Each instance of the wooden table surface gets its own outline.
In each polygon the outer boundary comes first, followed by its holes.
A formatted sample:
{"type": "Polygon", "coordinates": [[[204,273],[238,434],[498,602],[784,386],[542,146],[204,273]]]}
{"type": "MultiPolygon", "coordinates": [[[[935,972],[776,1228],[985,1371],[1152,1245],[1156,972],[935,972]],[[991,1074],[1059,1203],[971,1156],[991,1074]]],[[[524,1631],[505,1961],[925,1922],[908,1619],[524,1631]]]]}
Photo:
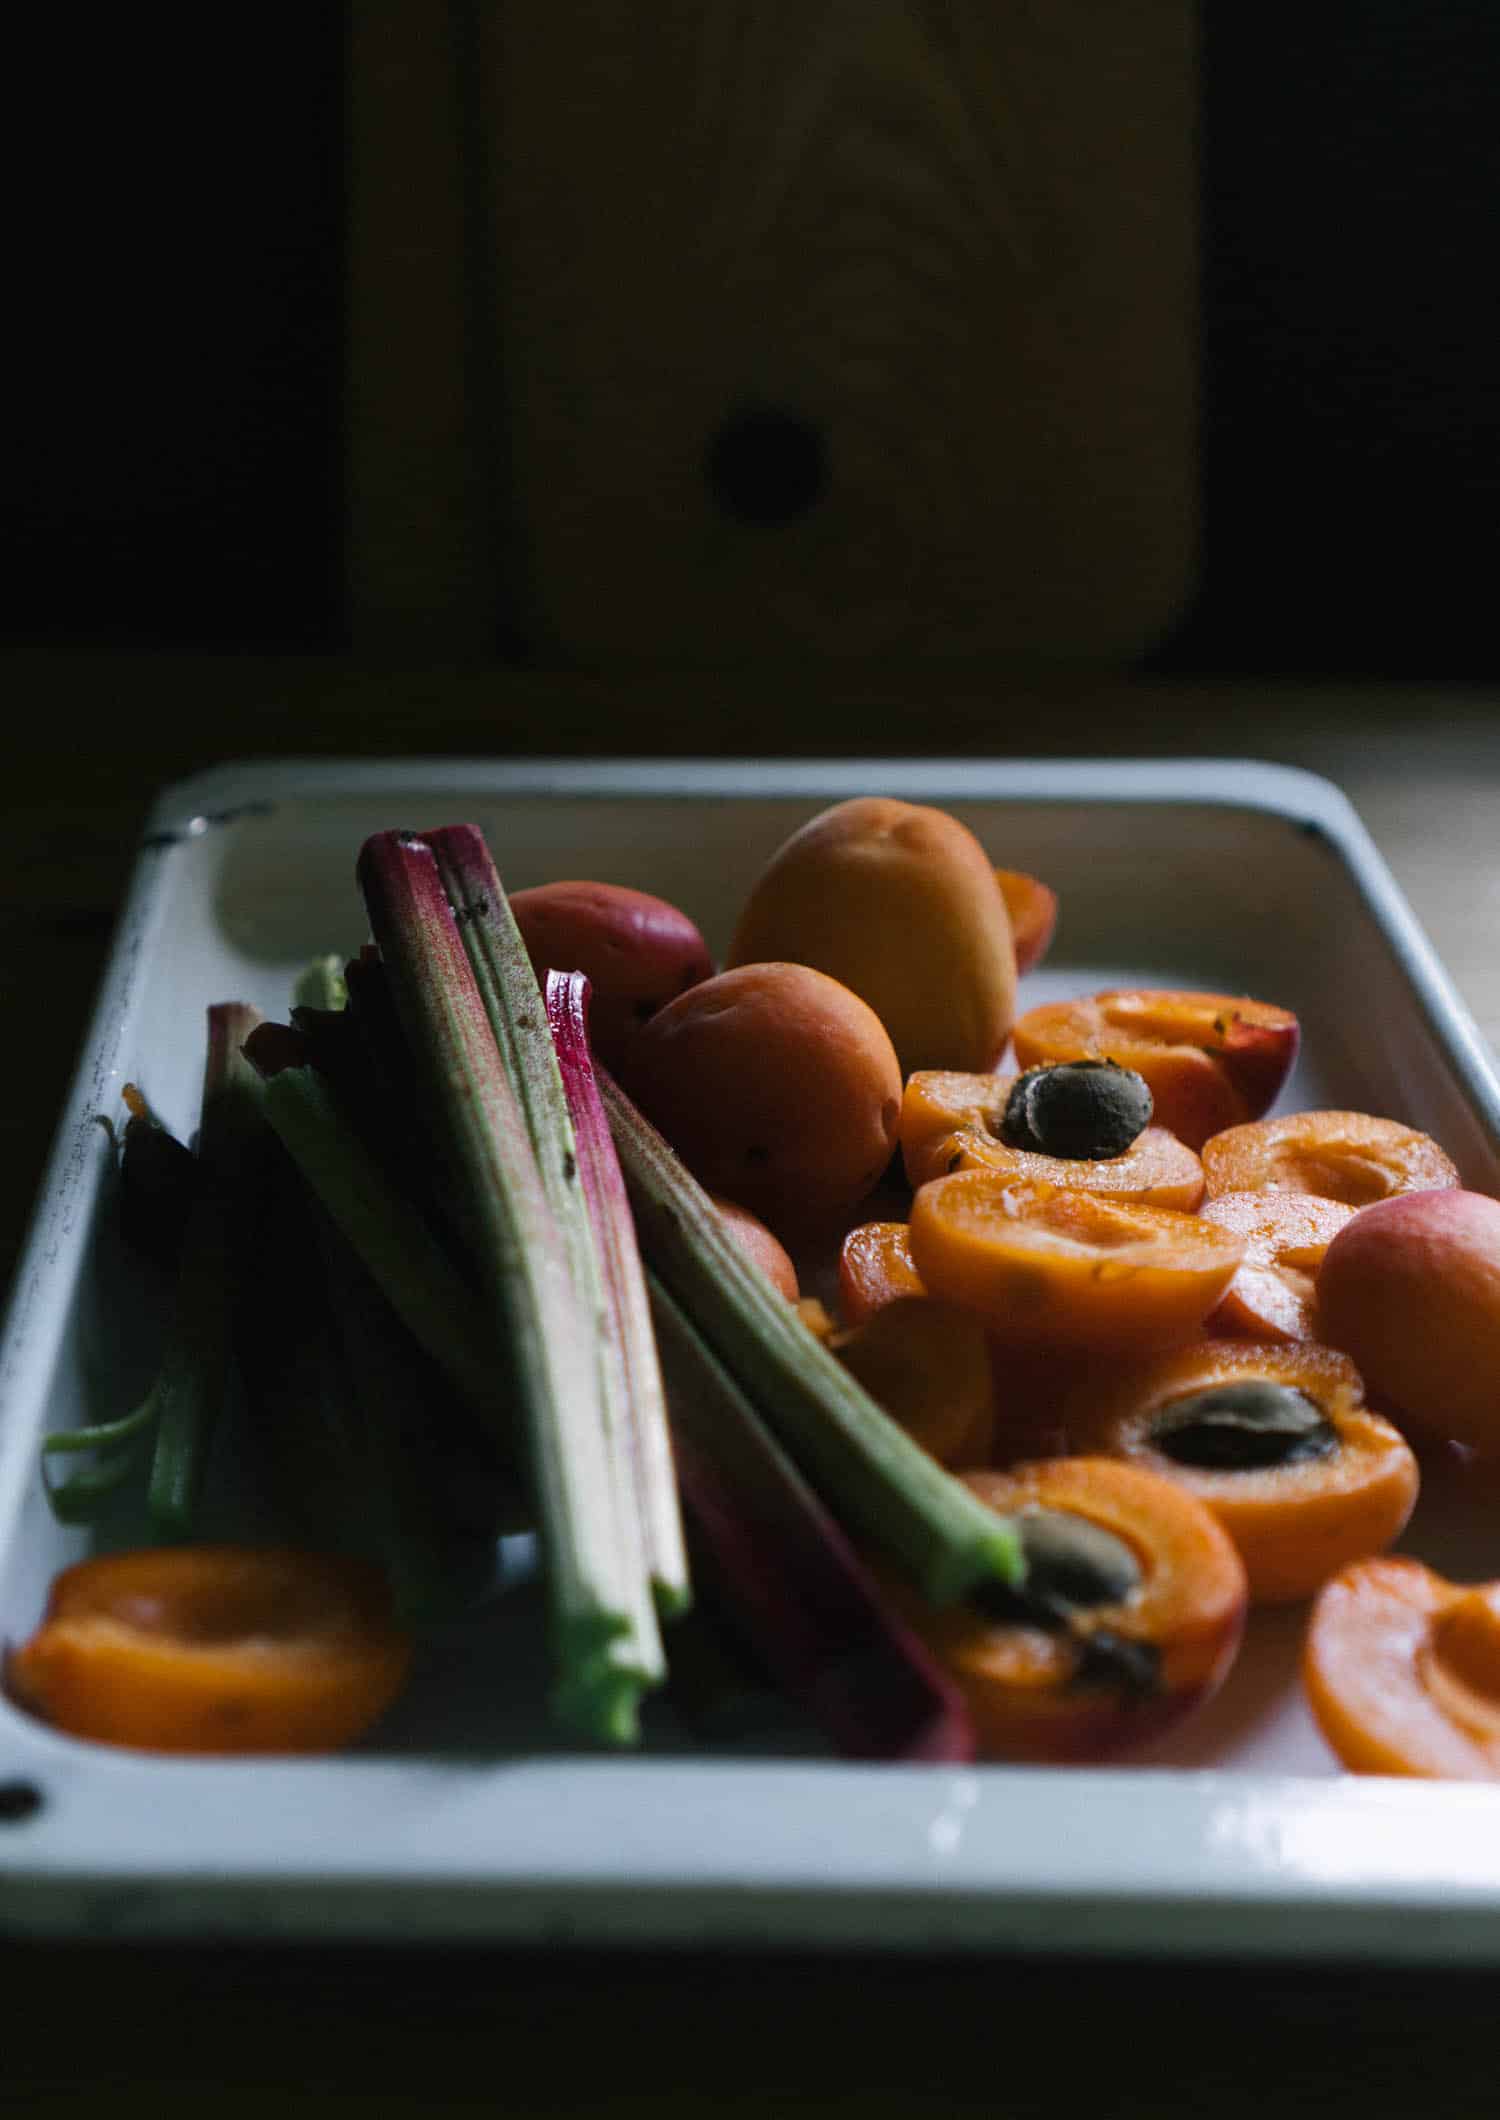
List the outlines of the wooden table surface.
{"type": "MultiPolygon", "coordinates": [[[[1333,1968],[1182,1967],[1092,1962],[625,1954],[37,1946],[0,1946],[0,2110],[93,2114],[122,2089],[149,2095],[157,2113],[260,2111],[270,2090],[284,2111],[321,2114],[372,2101],[402,2113],[487,2107],[570,2112],[853,2110],[882,2115],[983,2106],[1007,2113],[1216,2114],[1473,2115],[1494,2104],[1494,1977],[1333,1968]]],[[[1492,1046],[1500,1046],[1500,730],[1494,699],[1478,693],[1058,682],[1025,686],[966,670],[820,679],[763,675],[573,678],[496,671],[375,669],[337,660],[57,655],[13,656],[3,672],[14,737],[2,796],[8,858],[0,866],[0,946],[11,1025],[0,1114],[0,1284],[12,1271],[147,806],[160,784],[231,756],[879,755],[1257,757],[1305,765],[1339,780],[1363,815],[1492,1046]]]]}

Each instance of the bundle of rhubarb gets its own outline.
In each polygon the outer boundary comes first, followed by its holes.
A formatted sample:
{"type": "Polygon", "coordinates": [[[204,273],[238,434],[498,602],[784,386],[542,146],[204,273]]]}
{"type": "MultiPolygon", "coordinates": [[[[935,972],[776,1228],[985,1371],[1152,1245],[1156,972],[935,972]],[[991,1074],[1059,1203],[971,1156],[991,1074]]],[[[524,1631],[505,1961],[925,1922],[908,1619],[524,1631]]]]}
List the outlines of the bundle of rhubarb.
{"type": "Polygon", "coordinates": [[[177,1320],[156,1386],[121,1420],[48,1437],[43,1464],[87,1452],[86,1468],[48,1487],[58,1515],[86,1521],[147,1457],[146,1508],[160,1547],[65,1572],[41,1628],[9,1661],[16,1697],[75,1733],[164,1749],[296,1749],[358,1734],[359,1714],[306,1710],[313,1641],[322,1686],[378,1715],[399,1683],[407,1628],[484,1592],[485,1553],[505,1523],[536,1528],[547,1589],[556,1716],[575,1732],[611,1745],[636,1739],[642,1696],[665,1681],[673,1634],[691,1605],[679,1492],[704,1587],[742,1645],[841,1751],[867,1757],[967,1757],[973,1737],[957,1691],[886,1599],[860,1549],[876,1548],[940,1603],[982,1589],[1016,1592],[1023,1572],[1019,1538],[908,1436],[807,1329],[677,1157],[593,1059],[586,973],[536,970],[480,833],[461,826],[372,838],[357,863],[373,940],[352,964],[308,979],[286,1025],[234,1003],[213,1007],[198,1155],[171,1142],[136,1093],[123,1162],[133,1219],[177,1259],[177,1320]],[[256,1549],[166,1544],[191,1539],[204,1461],[236,1367],[260,1445],[289,1461],[312,1549],[277,1549],[273,1610],[255,1605],[256,1549]],[[384,1685],[369,1685],[372,1636],[384,1685]]]}
{"type": "Polygon", "coordinates": [[[49,1437],[43,1461],[58,1514],[92,1519],[141,1467],[153,1545],[65,1572],[39,1630],[9,1661],[14,1694],[65,1730],[160,1749],[296,1749],[348,1742],[394,1699],[426,1622],[493,1598],[496,1539],[509,1527],[538,1533],[558,1722],[591,1742],[633,1743],[650,1693],[747,1668],[847,1756],[1088,1761],[1137,1750],[1196,1711],[1231,1675],[1251,1606],[1307,1602],[1307,1698],[1339,1759],[1394,1772],[1500,1773],[1500,1587],[1448,1585],[1415,1562],[1382,1558],[1416,1507],[1420,1467],[1500,1457],[1500,1203],[1463,1190],[1443,1148],[1411,1127],[1366,1112],[1271,1113],[1299,1048],[1295,1014],[1243,995],[1116,989],[1018,1008],[1018,984],[1048,953],[1058,898],[939,810],[873,797],[824,811],[781,847],[749,892],[722,970],[687,912],[635,889],[589,880],[507,891],[474,827],[375,836],[357,860],[372,940],[352,962],[311,968],[285,1024],[213,1007],[197,1155],[170,1140],[134,1091],[121,1174],[134,1238],[176,1264],[176,1319],[153,1391],[115,1422],[49,1437]],[[296,1543],[275,1550],[193,1544],[204,1464],[234,1374],[255,1441],[294,1513],[296,1543]]]}

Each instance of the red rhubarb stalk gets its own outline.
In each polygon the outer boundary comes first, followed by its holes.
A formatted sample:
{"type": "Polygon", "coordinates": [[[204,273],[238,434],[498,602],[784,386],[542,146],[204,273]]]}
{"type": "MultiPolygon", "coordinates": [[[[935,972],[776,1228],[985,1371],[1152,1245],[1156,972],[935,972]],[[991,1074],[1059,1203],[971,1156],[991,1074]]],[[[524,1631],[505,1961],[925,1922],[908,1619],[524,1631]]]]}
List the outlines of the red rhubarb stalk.
{"type": "Polygon", "coordinates": [[[579,1179],[601,1271],[606,1308],[602,1333],[609,1370],[608,1387],[620,1411],[630,1493],[644,1537],[647,1564],[659,1609],[680,1613],[689,1603],[687,1563],[664,1394],[643,1268],[619,1161],[595,1076],[586,1020],[590,983],[584,973],[551,971],[544,986],[547,1016],[576,1138],[579,1179]]]}

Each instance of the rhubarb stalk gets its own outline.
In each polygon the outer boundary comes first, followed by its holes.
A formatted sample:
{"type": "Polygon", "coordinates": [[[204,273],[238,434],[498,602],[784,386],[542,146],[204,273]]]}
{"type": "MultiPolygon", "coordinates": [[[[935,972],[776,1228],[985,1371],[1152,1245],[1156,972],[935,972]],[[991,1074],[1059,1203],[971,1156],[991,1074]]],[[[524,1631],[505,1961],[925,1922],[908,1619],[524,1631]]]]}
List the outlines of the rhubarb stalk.
{"type": "MultiPolygon", "coordinates": [[[[569,1252],[547,1200],[520,1103],[507,1073],[431,844],[411,834],[381,833],[364,843],[357,870],[370,921],[414,1058],[428,1078],[464,1180],[470,1225],[476,1234],[486,1291],[510,1359],[527,1431],[530,1466],[543,1543],[557,1674],[555,1705],[566,1718],[609,1742],[627,1742],[635,1735],[639,1693],[662,1676],[662,1658],[644,1577],[621,1534],[609,1461],[594,1318],[579,1303],[569,1252]]],[[[501,995],[508,1016],[543,1018],[540,996],[528,967],[529,998],[501,995]]]]}
{"type": "Polygon", "coordinates": [[[677,1614],[690,1603],[687,1563],[664,1393],[646,1285],[632,1216],[613,1139],[596,1080],[587,1029],[589,982],[585,974],[551,971],[545,982],[546,1011],[577,1143],[578,1174],[602,1274],[606,1306],[602,1327],[607,1363],[606,1376],[627,1461],[628,1488],[623,1505],[634,1506],[644,1538],[653,1591],[661,1611],[677,1614]]]}
{"type": "Polygon", "coordinates": [[[662,1285],[653,1283],[650,1304],[669,1388],[673,1433],[685,1505],[705,1567],[734,1623],[776,1681],[844,1755],[862,1758],[961,1761],[974,1757],[975,1734],[960,1695],[917,1638],[890,1609],[847,1538],[766,1428],[745,1396],[662,1285]]]}
{"type": "Polygon", "coordinates": [[[596,1071],[628,1188],[644,1258],[768,1421],[825,1502],[851,1529],[886,1551],[940,1607],[993,1583],[1018,1584],[1025,1572],[1020,1542],[1012,1526],[946,1472],[889,1417],[812,1333],[731,1235],[706,1192],[603,1068],[596,1071]]]}

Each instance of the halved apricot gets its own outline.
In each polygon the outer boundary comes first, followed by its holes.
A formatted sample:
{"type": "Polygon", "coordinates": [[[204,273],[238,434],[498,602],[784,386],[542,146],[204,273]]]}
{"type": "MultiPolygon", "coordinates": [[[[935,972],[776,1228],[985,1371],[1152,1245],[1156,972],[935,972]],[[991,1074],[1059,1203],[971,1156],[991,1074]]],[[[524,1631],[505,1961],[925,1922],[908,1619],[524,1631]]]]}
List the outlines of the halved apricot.
{"type": "Polygon", "coordinates": [[[1040,1005],[1024,1014],[1014,1026],[1014,1051],[1022,1068],[1083,1059],[1110,1059],[1140,1074],[1151,1088],[1157,1122],[1196,1150],[1212,1133],[1261,1116],[1275,1100],[1294,1062],[1299,1044],[1298,1018],[1288,1010],[1245,997],[1180,990],[1115,989],[1076,999],[1040,1005]]]}
{"type": "Polygon", "coordinates": [[[1316,1276],[1329,1243],[1356,1211],[1352,1206],[1312,1194],[1269,1190],[1226,1193],[1206,1202],[1201,1209],[1203,1217],[1243,1236],[1246,1247],[1244,1259],[1223,1299],[1209,1320],[1210,1332],[1289,1341],[1316,1339],[1316,1276]]]}
{"type": "Polygon", "coordinates": [[[1206,1141],[1201,1150],[1208,1196],[1273,1189],[1312,1194],[1359,1208],[1401,1193],[1457,1188],[1460,1181],[1457,1169],[1440,1145],[1425,1133],[1391,1120],[1348,1110],[1312,1110],[1229,1127],[1206,1141]]]}
{"type": "Polygon", "coordinates": [[[1355,1772],[1401,1776],[1479,1780],[1500,1779],[1500,1581],[1473,1586],[1455,1584],[1413,1559],[1382,1558],[1351,1565],[1328,1582],[1315,1601],[1305,1641],[1302,1672],[1306,1695],[1319,1728],[1343,1765],[1355,1772]]]}
{"type": "Polygon", "coordinates": [[[1020,1077],[1015,1074],[969,1074],[952,1071],[918,1071],[909,1076],[903,1095],[900,1124],[902,1154],[908,1180],[915,1187],[957,1170],[984,1167],[1046,1182],[1192,1213],[1203,1199],[1204,1179],[1198,1156],[1166,1128],[1148,1125],[1122,1153],[1108,1157],[1052,1156],[1009,1144],[1003,1132],[1007,1102],[1020,1077]]]}
{"type": "MultiPolygon", "coordinates": [[[[1060,1454],[1065,1442],[1059,1413],[1082,1359],[1052,1346],[1031,1350],[986,1334],[992,1381],[993,1427],[984,1453],[993,1461],[1002,1462],[1060,1454]]],[[[853,1327],[885,1307],[927,1294],[911,1258],[907,1223],[873,1222],[857,1226],[845,1239],[839,1262],[839,1303],[853,1327]]]]}
{"type": "Polygon", "coordinates": [[[1054,936],[1059,910],[1058,895],[1053,889],[1026,872],[997,867],[994,871],[1010,916],[1015,949],[1017,976],[1022,975],[1039,965],[1046,955],[1054,936]]]}
{"type": "Polygon", "coordinates": [[[1233,1540],[1245,1564],[1253,1602],[1296,1602],[1311,1595],[1345,1563],[1385,1551],[1405,1526],[1419,1491],[1418,1463],[1396,1427],[1365,1404],[1360,1374],[1345,1356],[1321,1346],[1206,1340],[1103,1376],[1097,1370],[1067,1404],[1062,1417],[1072,1449],[1117,1457],[1179,1482],[1210,1509],[1233,1540]]]}
{"type": "Polygon", "coordinates": [[[1014,1179],[1032,1180],[1109,1198],[1192,1213],[1201,1203],[1205,1186],[1198,1156],[1165,1128],[1148,1127],[1122,1155],[1098,1160],[1057,1158],[1013,1148],[978,1129],[965,1127],[931,1141],[924,1152],[907,1162],[913,1186],[963,1170],[988,1169],[1014,1179]]]}
{"type": "Polygon", "coordinates": [[[1163,1735],[1213,1693],[1231,1666],[1241,1638],[1246,1608],[1246,1576],[1234,1547],[1207,1509],[1173,1483],[1113,1459],[1070,1457],[963,1475],[965,1483],[986,1505],[1018,1522],[1029,1573],[1012,1611],[981,1612],[962,1604],[935,1612],[895,1585],[896,1602],[965,1694],[982,1757],[1075,1762],[1104,1758],[1163,1735]]]}
{"type": "Polygon", "coordinates": [[[840,1251],[838,1270],[839,1306],[852,1327],[895,1299],[925,1295],[926,1290],[911,1258],[908,1225],[898,1221],[873,1221],[857,1225],[845,1235],[840,1251]]]}
{"type": "Polygon", "coordinates": [[[988,1344],[982,1326],[972,1317],[923,1295],[902,1296],[875,1309],[852,1328],[834,1334],[827,1343],[876,1401],[939,1462],[951,1468],[987,1464],[993,1435],[993,1396],[988,1344]]]}
{"type": "Polygon", "coordinates": [[[63,1571],[54,1582],[40,1628],[8,1659],[7,1678],[21,1705],[72,1736],[169,1753],[303,1753],[336,1749],[355,1740],[384,1712],[402,1686],[410,1663],[411,1640],[394,1622],[384,1578],[363,1563],[311,1552],[217,1545],[134,1550],[87,1560],[63,1571]]]}
{"type": "Polygon", "coordinates": [[[977,1312],[1001,1339],[1116,1351],[1169,1345],[1194,1335],[1226,1290],[1243,1255],[1243,1239],[1198,1217],[976,1169],[930,1181],[914,1197],[909,1225],[912,1260],[928,1292],[977,1312]]]}

